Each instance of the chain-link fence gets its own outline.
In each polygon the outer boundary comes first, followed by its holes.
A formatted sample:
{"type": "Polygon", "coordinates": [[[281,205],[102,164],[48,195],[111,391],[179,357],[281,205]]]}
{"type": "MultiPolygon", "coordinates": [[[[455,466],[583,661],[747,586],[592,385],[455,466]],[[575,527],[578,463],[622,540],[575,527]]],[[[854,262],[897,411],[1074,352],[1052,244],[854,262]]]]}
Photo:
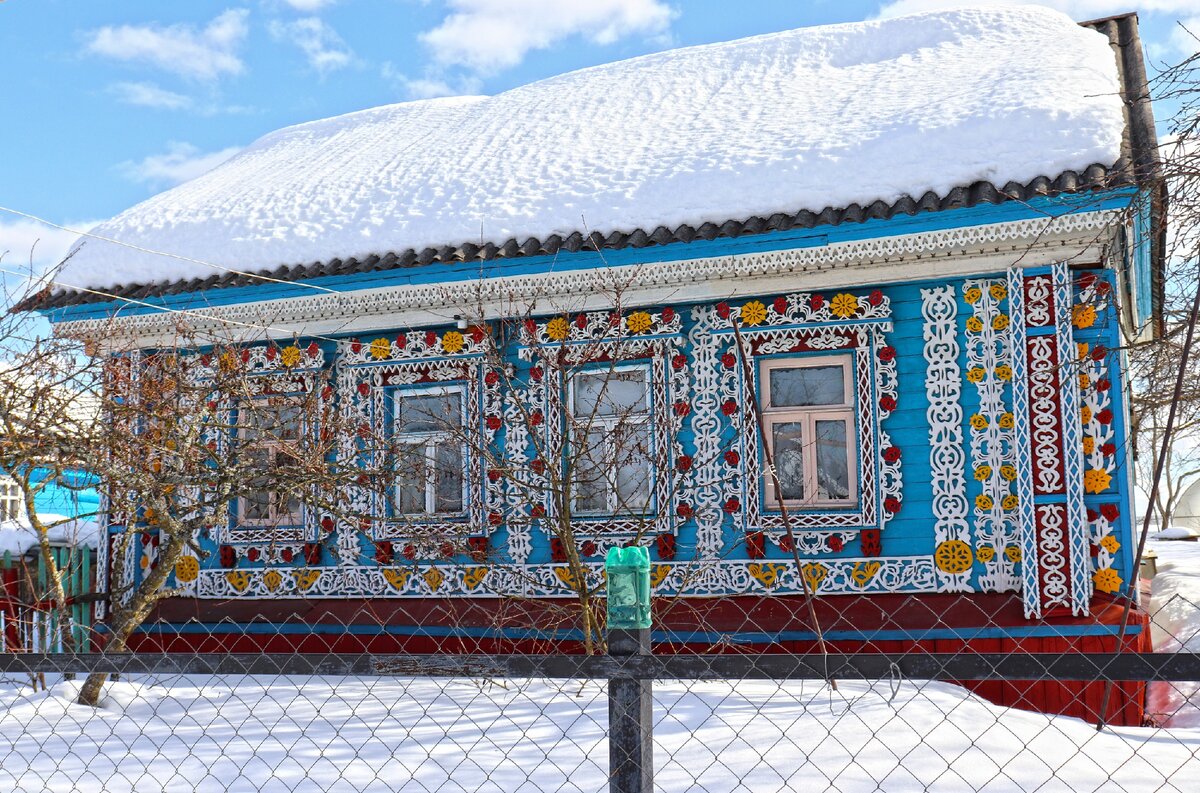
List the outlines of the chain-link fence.
{"type": "MultiPolygon", "coordinates": [[[[1044,620],[1029,628],[1005,624],[1006,612],[979,601],[980,620],[964,619],[962,599],[940,614],[937,597],[912,597],[853,636],[853,625],[878,598],[818,597],[814,604],[826,648],[800,630],[769,635],[765,627],[806,622],[802,597],[762,598],[735,625],[718,601],[683,598],[655,602],[655,629],[642,647],[637,633],[605,633],[589,655],[569,618],[538,632],[539,605],[495,599],[463,605],[452,602],[259,601],[252,611],[213,622],[165,601],[124,653],[43,651],[10,643],[0,662],[0,789],[27,791],[567,791],[973,790],[1193,790],[1200,771],[1200,607],[1187,563],[1198,545],[1158,543],[1162,573],[1132,611],[1122,647],[1110,612],[1092,622],[1044,620]],[[89,675],[108,673],[97,708],[77,702],[89,675]],[[951,625],[973,625],[969,635],[949,636],[951,625]]],[[[100,623],[88,647],[104,647],[104,623],[100,623]]]]}

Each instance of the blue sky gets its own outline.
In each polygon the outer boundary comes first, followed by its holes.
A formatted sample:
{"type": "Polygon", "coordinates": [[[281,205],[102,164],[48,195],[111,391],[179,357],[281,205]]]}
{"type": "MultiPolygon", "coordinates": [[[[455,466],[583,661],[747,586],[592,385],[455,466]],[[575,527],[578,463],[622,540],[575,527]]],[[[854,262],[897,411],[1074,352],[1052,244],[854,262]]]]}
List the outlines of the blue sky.
{"type": "MultiPolygon", "coordinates": [[[[843,22],[959,4],[942,0],[861,1],[731,0],[247,0],[168,2],[157,0],[0,0],[0,109],[0,204],[70,226],[86,226],[207,169],[263,134],[286,125],[391,102],[456,93],[493,93],[558,73],[659,50],[817,24],[843,22]]],[[[1080,20],[1138,9],[1152,60],[1172,61],[1194,46],[1175,23],[1185,20],[1200,34],[1200,0],[1054,0],[1048,3],[1080,20]]],[[[39,238],[39,262],[59,256],[74,237],[0,211],[0,252],[9,251],[5,266],[27,261],[32,240],[39,238]]]]}

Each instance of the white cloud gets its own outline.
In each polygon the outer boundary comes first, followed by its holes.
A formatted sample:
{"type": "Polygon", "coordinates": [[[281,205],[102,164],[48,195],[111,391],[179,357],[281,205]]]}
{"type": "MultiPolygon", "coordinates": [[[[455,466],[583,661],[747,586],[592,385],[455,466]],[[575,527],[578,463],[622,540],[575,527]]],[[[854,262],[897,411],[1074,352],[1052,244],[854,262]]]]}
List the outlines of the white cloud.
{"type": "Polygon", "coordinates": [[[661,0],[589,0],[585,2],[563,2],[559,0],[447,0],[452,12],[435,28],[420,34],[420,39],[430,50],[435,60],[444,66],[457,65],[467,67],[478,73],[491,73],[519,64],[530,50],[548,48],[560,40],[578,34],[598,44],[610,44],[627,35],[663,36],[676,12],[661,0]]]}
{"type": "Polygon", "coordinates": [[[298,11],[306,13],[311,13],[333,4],[337,0],[283,0],[287,5],[298,11]]]}
{"type": "Polygon", "coordinates": [[[317,17],[307,17],[286,23],[273,20],[268,27],[272,37],[279,41],[289,41],[303,52],[310,66],[322,75],[345,67],[353,62],[353,53],[333,29],[317,17]]]}
{"type": "Polygon", "coordinates": [[[894,0],[883,3],[878,15],[882,17],[892,17],[925,11],[981,5],[1018,5],[1035,4],[1059,10],[1079,21],[1118,14],[1133,10],[1144,12],[1191,12],[1195,10],[1197,0],[1139,0],[1135,2],[1128,0],[894,0]]]}
{"type": "Polygon", "coordinates": [[[1187,57],[1200,51],[1200,14],[1180,21],[1180,23],[1173,26],[1168,42],[1171,50],[1178,56],[1187,57]]]}
{"type": "Polygon", "coordinates": [[[214,152],[204,153],[191,143],[173,141],[167,144],[167,152],[148,156],[139,162],[127,161],[117,165],[119,171],[130,180],[144,183],[154,187],[173,186],[190,180],[208,171],[227,160],[239,151],[241,147],[231,147],[214,152]]]}
{"type": "Polygon", "coordinates": [[[185,109],[192,106],[192,98],[164,89],[152,83],[144,82],[121,82],[110,86],[109,90],[122,103],[139,106],[173,110],[185,109]]]}
{"type": "MultiPolygon", "coordinates": [[[[25,274],[33,273],[38,274],[59,263],[79,238],[79,234],[48,226],[26,218],[16,218],[12,221],[0,220],[0,266],[5,270],[25,274]]],[[[93,221],[67,222],[61,225],[78,231],[88,231],[100,222],[93,221]]]]}
{"type": "Polygon", "coordinates": [[[106,26],[88,33],[87,49],[92,53],[118,60],[145,62],[166,71],[191,79],[213,81],[224,74],[240,74],[245,67],[237,51],[247,35],[247,9],[224,11],[202,29],[189,25],[181,24],[168,26],[144,25],[106,26]]]}
{"type": "Polygon", "coordinates": [[[482,83],[479,79],[471,77],[463,77],[452,82],[435,76],[428,76],[416,78],[407,76],[390,62],[383,62],[380,76],[404,90],[408,99],[425,99],[450,96],[475,95],[481,90],[482,83]]]}

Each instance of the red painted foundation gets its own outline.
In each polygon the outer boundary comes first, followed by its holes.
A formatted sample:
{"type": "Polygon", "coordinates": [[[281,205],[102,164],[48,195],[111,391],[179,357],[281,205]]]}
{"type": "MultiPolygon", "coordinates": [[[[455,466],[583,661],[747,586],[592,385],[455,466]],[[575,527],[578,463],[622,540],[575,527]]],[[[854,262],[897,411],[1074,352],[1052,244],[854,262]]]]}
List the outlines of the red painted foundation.
{"type": "MultiPolygon", "coordinates": [[[[437,653],[581,653],[584,647],[579,639],[556,639],[553,634],[573,629],[572,605],[565,601],[522,602],[496,599],[332,600],[267,600],[224,602],[177,599],[163,602],[157,611],[158,628],[138,636],[133,648],[172,652],[437,653]],[[501,633],[537,632],[539,638],[510,638],[501,633]]],[[[1036,622],[1025,620],[1016,595],[925,595],[827,596],[816,601],[817,615],[831,650],[842,652],[1051,654],[1118,651],[1115,630],[1120,621],[1121,605],[1098,597],[1089,616],[1049,618],[1036,622]]],[[[655,644],[657,653],[817,652],[802,598],[796,597],[679,598],[657,602],[655,629],[674,631],[680,639],[655,644]]],[[[995,704],[1097,721],[1105,684],[1101,682],[985,681],[962,684],[995,704]]],[[[1141,725],[1145,717],[1145,683],[1122,682],[1114,685],[1105,721],[1117,725],[1141,725]]],[[[1152,651],[1146,614],[1134,608],[1122,652],[1152,651]]]]}

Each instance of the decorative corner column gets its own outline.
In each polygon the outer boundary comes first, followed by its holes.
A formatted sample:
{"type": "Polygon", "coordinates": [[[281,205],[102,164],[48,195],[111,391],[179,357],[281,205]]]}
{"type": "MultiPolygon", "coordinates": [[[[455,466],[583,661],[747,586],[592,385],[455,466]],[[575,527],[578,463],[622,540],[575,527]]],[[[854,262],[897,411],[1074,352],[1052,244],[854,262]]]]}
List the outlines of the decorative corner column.
{"type": "Polygon", "coordinates": [[[1008,280],[1012,324],[1014,432],[1017,466],[1018,526],[1022,556],[1021,573],[1025,618],[1068,614],[1086,615],[1091,594],[1088,525],[1083,498],[1083,467],[1076,349],[1071,328],[1071,287],[1068,266],[1060,263],[1048,269],[1009,269],[1008,280]]]}

